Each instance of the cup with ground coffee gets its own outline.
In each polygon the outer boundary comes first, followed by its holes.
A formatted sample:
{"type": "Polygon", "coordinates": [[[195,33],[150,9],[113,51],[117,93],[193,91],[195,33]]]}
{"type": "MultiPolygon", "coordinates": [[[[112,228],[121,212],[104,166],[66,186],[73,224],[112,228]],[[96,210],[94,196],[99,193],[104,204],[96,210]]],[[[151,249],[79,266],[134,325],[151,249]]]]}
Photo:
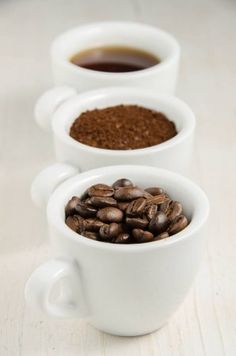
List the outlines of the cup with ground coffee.
{"type": "Polygon", "coordinates": [[[209,207],[205,194],[197,185],[181,175],[162,169],[146,166],[114,166],[100,168],[79,174],[68,170],[65,164],[57,164],[57,168],[45,170],[34,189],[33,196],[38,195],[49,200],[47,206],[47,215],[53,252],[57,257],[43,264],[33,273],[26,285],[25,296],[29,304],[50,315],[57,317],[86,318],[90,324],[103,331],[113,334],[127,336],[143,335],[152,332],[165,324],[183,300],[192,283],[201,259],[204,243],[203,229],[207,219],[209,207]],[[54,292],[59,285],[60,289],[58,294],[54,292]]]}
{"type": "Polygon", "coordinates": [[[188,106],[182,101],[174,97],[163,97],[144,89],[126,88],[121,87],[100,89],[81,94],[77,94],[74,89],[66,87],[57,87],[47,92],[38,100],[35,110],[35,115],[37,123],[46,130],[51,131],[53,136],[56,156],[57,161],[69,164],[78,168],[82,171],[107,165],[120,164],[146,164],[183,172],[188,168],[191,157],[195,123],[194,115],[188,106]]]}
{"type": "Polygon", "coordinates": [[[53,43],[51,49],[51,53],[52,67],[54,79],[56,85],[67,85],[73,87],[79,92],[103,87],[124,86],[131,86],[150,89],[154,90],[160,94],[173,94],[175,90],[177,78],[179,62],[180,50],[178,43],[171,35],[161,30],[151,26],[139,23],[113,21],[85,25],[75,28],[59,36],[53,43]]]}

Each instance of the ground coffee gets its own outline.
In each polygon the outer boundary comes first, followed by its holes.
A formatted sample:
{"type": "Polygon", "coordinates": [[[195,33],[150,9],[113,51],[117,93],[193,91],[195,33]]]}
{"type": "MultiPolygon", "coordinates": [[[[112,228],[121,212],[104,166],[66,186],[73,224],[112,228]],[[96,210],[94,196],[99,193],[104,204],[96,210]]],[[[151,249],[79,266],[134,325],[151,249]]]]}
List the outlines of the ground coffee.
{"type": "Polygon", "coordinates": [[[159,144],[171,138],[177,134],[175,124],[171,121],[163,114],[159,112],[135,105],[119,105],[102,109],[96,109],[84,112],[74,121],[70,130],[70,136],[81,143],[98,148],[118,150],[123,150],[138,149],[148,147],[159,144]]]}
{"type": "Polygon", "coordinates": [[[172,200],[168,194],[161,187],[151,187],[144,190],[136,186],[128,179],[123,178],[114,182],[112,186],[104,184],[97,184],[90,187],[79,197],[73,196],[65,208],[65,221],[68,226],[77,233],[88,238],[99,241],[122,244],[133,243],[141,243],[154,241],[166,238],[179,232],[185,228],[188,224],[188,220],[183,213],[182,203],[172,200]]]}

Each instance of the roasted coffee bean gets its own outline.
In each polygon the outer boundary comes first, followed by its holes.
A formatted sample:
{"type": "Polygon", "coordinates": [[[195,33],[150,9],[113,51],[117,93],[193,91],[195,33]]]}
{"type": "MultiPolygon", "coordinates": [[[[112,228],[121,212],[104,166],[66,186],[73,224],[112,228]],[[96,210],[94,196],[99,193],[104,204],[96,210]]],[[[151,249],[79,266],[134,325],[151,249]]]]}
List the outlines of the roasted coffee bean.
{"type": "Polygon", "coordinates": [[[161,205],[160,203],[159,210],[161,211],[166,214],[167,214],[167,212],[169,208],[171,201],[170,199],[166,199],[161,205]]]}
{"type": "Polygon", "coordinates": [[[112,236],[110,234],[110,225],[105,224],[100,228],[99,233],[99,235],[101,239],[101,240],[106,241],[108,241],[112,239],[112,236]]]}
{"type": "Polygon", "coordinates": [[[117,202],[114,198],[110,197],[104,197],[95,196],[91,197],[86,200],[86,204],[88,204],[94,206],[98,208],[101,208],[111,206],[117,206],[117,202]]]}
{"type": "Polygon", "coordinates": [[[84,201],[89,197],[88,193],[88,190],[87,190],[85,191],[84,191],[80,198],[82,200],[80,201],[84,201]]]}
{"type": "Polygon", "coordinates": [[[98,184],[91,186],[88,190],[88,195],[91,197],[95,196],[100,197],[109,197],[113,196],[114,192],[114,189],[110,186],[103,184],[98,184]]]}
{"type": "Polygon", "coordinates": [[[144,194],[143,197],[147,199],[149,199],[153,197],[151,194],[145,191],[144,190],[144,194]]]}
{"type": "Polygon", "coordinates": [[[121,222],[123,218],[123,213],[120,209],[113,207],[107,207],[102,209],[101,209],[97,212],[97,216],[101,221],[106,222],[121,222]]]}
{"type": "Polygon", "coordinates": [[[105,224],[99,220],[95,218],[96,219],[92,218],[90,218],[85,220],[85,230],[88,231],[95,232],[99,231],[99,229],[105,224]]]}
{"type": "Polygon", "coordinates": [[[65,213],[66,217],[71,216],[69,215],[73,215],[77,213],[76,209],[75,209],[77,204],[81,201],[80,200],[78,197],[74,196],[69,200],[69,201],[66,206],[65,209],[65,213]]]}
{"type": "Polygon", "coordinates": [[[151,188],[147,188],[144,190],[153,196],[160,195],[158,194],[163,194],[164,192],[164,190],[162,188],[158,187],[149,187],[151,188]]]}
{"type": "Polygon", "coordinates": [[[155,233],[159,233],[164,232],[167,228],[169,224],[169,221],[167,217],[163,212],[159,211],[158,211],[154,217],[152,219],[149,224],[149,230],[155,233]]]}
{"type": "Polygon", "coordinates": [[[171,201],[169,204],[168,209],[166,213],[167,216],[170,221],[174,220],[177,216],[181,215],[183,210],[182,207],[182,206],[179,202],[175,201],[171,201]]]}
{"type": "Polygon", "coordinates": [[[170,235],[173,235],[183,230],[188,224],[188,222],[187,218],[183,215],[179,215],[173,220],[169,227],[167,231],[170,235]]]}
{"type": "Polygon", "coordinates": [[[116,189],[114,194],[114,198],[118,200],[124,201],[128,201],[139,198],[144,196],[144,192],[142,189],[135,187],[123,187],[116,189]]]}
{"type": "Polygon", "coordinates": [[[159,205],[165,202],[167,199],[165,195],[166,194],[158,194],[160,195],[152,196],[152,197],[147,199],[146,202],[147,205],[151,205],[156,204],[154,205],[159,205]]]}
{"type": "Polygon", "coordinates": [[[100,228],[99,233],[100,237],[104,240],[110,240],[117,237],[122,231],[122,224],[112,223],[108,225],[106,224],[102,224],[104,225],[100,228]]]}
{"type": "Polygon", "coordinates": [[[110,225],[110,235],[113,237],[111,238],[116,237],[119,235],[119,234],[123,232],[123,229],[122,224],[112,223],[110,225]]]}
{"type": "Polygon", "coordinates": [[[114,241],[115,243],[122,244],[130,243],[131,241],[131,237],[129,233],[123,233],[119,234],[117,238],[114,241]]]}
{"type": "Polygon", "coordinates": [[[67,226],[71,228],[74,231],[78,233],[82,233],[85,229],[85,222],[83,218],[77,215],[73,215],[66,218],[66,222],[67,226]]]}
{"type": "Polygon", "coordinates": [[[84,218],[89,218],[95,216],[98,210],[93,207],[88,205],[84,202],[79,202],[76,206],[76,210],[77,214],[79,214],[84,218]]]}
{"type": "Polygon", "coordinates": [[[164,232],[154,237],[154,241],[160,240],[163,239],[170,237],[169,236],[168,232],[164,232]]]}
{"type": "Polygon", "coordinates": [[[117,202],[118,208],[123,211],[125,211],[127,208],[130,202],[117,202]]]}
{"type": "Polygon", "coordinates": [[[128,206],[126,210],[126,215],[131,217],[136,216],[142,216],[144,212],[146,203],[146,199],[144,198],[138,198],[138,199],[131,201],[128,206]]]}
{"type": "Polygon", "coordinates": [[[82,236],[86,237],[93,240],[99,240],[99,234],[97,232],[85,231],[82,233],[82,236]]]}
{"type": "Polygon", "coordinates": [[[148,224],[148,220],[145,218],[134,218],[126,217],[126,220],[125,221],[128,226],[128,227],[133,228],[139,228],[144,229],[148,224]]]}
{"type": "Polygon", "coordinates": [[[125,178],[120,178],[122,179],[119,179],[115,182],[113,183],[112,187],[115,189],[122,187],[127,187],[127,186],[131,187],[135,186],[133,184],[130,180],[125,178]]]}
{"type": "Polygon", "coordinates": [[[149,221],[151,221],[156,214],[158,210],[158,206],[156,205],[149,205],[148,207],[147,205],[146,211],[146,215],[149,221]]]}
{"type": "Polygon", "coordinates": [[[153,241],[153,239],[154,235],[151,232],[142,230],[143,229],[134,229],[132,230],[132,234],[133,236],[135,241],[139,243],[141,243],[153,241]]]}

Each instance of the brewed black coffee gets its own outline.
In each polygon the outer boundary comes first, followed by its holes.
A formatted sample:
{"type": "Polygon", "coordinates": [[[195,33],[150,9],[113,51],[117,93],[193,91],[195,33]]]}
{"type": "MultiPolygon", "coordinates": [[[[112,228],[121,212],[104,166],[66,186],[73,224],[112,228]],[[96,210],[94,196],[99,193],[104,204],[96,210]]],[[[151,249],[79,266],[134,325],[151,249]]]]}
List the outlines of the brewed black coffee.
{"type": "Polygon", "coordinates": [[[117,46],[107,46],[105,47],[99,47],[86,50],[80,52],[76,54],[72,57],[70,61],[74,64],[83,68],[97,71],[108,72],[112,72],[116,73],[137,71],[145,69],[151,67],[160,63],[160,59],[152,54],[143,50],[138,49],[134,48],[117,46]]]}

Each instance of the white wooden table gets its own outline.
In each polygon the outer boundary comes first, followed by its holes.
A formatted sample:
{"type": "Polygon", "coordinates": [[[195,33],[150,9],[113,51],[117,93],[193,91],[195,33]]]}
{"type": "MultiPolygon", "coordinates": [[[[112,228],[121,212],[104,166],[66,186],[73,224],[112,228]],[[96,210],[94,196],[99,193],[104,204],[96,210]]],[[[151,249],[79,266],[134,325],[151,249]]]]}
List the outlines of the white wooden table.
{"type": "Polygon", "coordinates": [[[169,1],[143,0],[86,0],[32,0],[1,0],[0,5],[0,164],[0,256],[0,356],[71,356],[78,355],[101,356],[160,356],[232,356],[236,355],[236,217],[235,213],[236,191],[236,108],[235,92],[236,84],[236,2],[232,0],[176,0],[169,1]],[[32,270],[50,256],[45,219],[42,213],[34,208],[29,198],[29,185],[35,174],[44,166],[54,161],[51,140],[35,126],[32,116],[33,105],[38,95],[52,85],[48,52],[51,40],[59,33],[73,26],[90,21],[110,19],[135,20],[157,25],[175,34],[182,47],[181,73],[179,78],[178,95],[189,103],[197,117],[196,145],[191,176],[207,190],[211,205],[211,210],[205,259],[193,288],[182,305],[166,327],[151,335],[137,338],[120,338],[104,334],[87,325],[84,321],[55,320],[36,315],[25,305],[23,293],[24,285],[32,270]]]}

